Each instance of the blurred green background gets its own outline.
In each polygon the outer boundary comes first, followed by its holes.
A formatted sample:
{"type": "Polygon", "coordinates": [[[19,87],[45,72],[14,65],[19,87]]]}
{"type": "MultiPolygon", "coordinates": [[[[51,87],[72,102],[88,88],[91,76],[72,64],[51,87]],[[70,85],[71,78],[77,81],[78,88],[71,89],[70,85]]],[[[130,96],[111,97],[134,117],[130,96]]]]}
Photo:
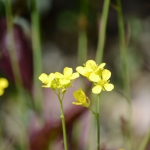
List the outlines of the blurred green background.
{"type": "MultiPolygon", "coordinates": [[[[78,65],[81,65],[89,59],[95,59],[97,49],[99,33],[104,0],[7,0],[0,0],[0,77],[8,78],[9,86],[5,91],[4,95],[0,97],[0,150],[63,150],[61,124],[59,117],[60,112],[57,98],[50,89],[42,89],[38,76],[43,72],[48,74],[57,71],[62,72],[64,67],[71,67],[75,70],[78,65]]],[[[150,130],[150,41],[150,2],[147,0],[121,0],[124,23],[125,38],[127,57],[127,61],[130,84],[130,92],[132,111],[132,125],[134,146],[137,150],[145,134],[150,130]]],[[[116,88],[110,93],[102,93],[101,108],[101,124],[100,128],[101,132],[101,150],[116,150],[121,147],[126,149],[127,145],[125,138],[129,136],[126,128],[128,117],[128,103],[123,91],[122,64],[122,59],[120,49],[117,8],[115,0],[111,0],[110,3],[106,28],[103,62],[107,63],[106,68],[112,72],[111,82],[116,88]]],[[[66,114],[67,130],[70,150],[94,150],[96,138],[95,135],[95,123],[93,115],[89,111],[77,106],[72,106],[72,101],[74,101],[72,94],[76,89],[83,86],[83,81],[77,80],[72,88],[68,90],[65,96],[64,105],[66,114]]],[[[90,95],[90,86],[88,82],[85,82],[88,95],[90,95]]],[[[150,140],[147,142],[145,150],[150,150],[150,140]]],[[[91,95],[91,101],[95,101],[95,96],[91,95]]]]}

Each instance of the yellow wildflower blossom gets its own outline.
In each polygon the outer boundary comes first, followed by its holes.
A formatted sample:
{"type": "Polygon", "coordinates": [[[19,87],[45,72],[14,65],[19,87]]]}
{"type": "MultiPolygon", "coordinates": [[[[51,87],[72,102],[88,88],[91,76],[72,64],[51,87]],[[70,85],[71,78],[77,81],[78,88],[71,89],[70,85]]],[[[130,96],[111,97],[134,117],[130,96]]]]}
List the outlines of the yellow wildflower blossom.
{"type": "Polygon", "coordinates": [[[78,90],[73,93],[74,97],[77,101],[78,102],[73,102],[74,105],[80,105],[88,108],[90,104],[90,101],[88,97],[86,97],[85,93],[81,90],[83,89],[80,89],[78,90]]]}
{"type": "Polygon", "coordinates": [[[64,88],[68,86],[69,85],[63,85],[61,84],[59,79],[57,78],[56,78],[52,81],[51,86],[51,88],[54,90],[64,88]]]}
{"type": "Polygon", "coordinates": [[[4,89],[8,87],[9,83],[8,83],[7,79],[3,78],[0,78],[0,96],[3,95],[4,91],[4,89]]]}
{"type": "Polygon", "coordinates": [[[60,72],[52,73],[51,73],[48,75],[44,73],[43,73],[39,76],[39,80],[40,80],[45,84],[41,87],[50,88],[51,88],[55,91],[56,89],[60,90],[58,89],[62,89],[63,94],[64,93],[66,88],[70,86],[71,82],[78,77],[79,77],[79,73],[75,72],[77,73],[73,73],[73,72],[72,68],[65,67],[64,70],[64,74],[58,73],[60,72]]]}
{"type": "Polygon", "coordinates": [[[62,74],[58,72],[55,73],[55,77],[59,79],[60,84],[65,85],[71,84],[70,83],[71,81],[79,77],[79,73],[75,72],[77,73],[73,73],[73,69],[68,67],[65,67],[63,71],[63,74],[62,74]]]}
{"type": "Polygon", "coordinates": [[[42,87],[49,88],[51,88],[53,82],[51,82],[55,79],[55,75],[56,74],[52,73],[48,75],[44,73],[43,73],[39,76],[39,80],[43,81],[41,82],[45,84],[46,85],[42,85],[42,87]]]}
{"type": "Polygon", "coordinates": [[[86,77],[90,80],[90,78],[89,77],[91,73],[100,74],[102,71],[105,65],[105,63],[99,64],[101,65],[95,64],[97,63],[93,60],[88,60],[84,65],[84,67],[80,66],[76,68],[77,72],[78,72],[82,75],[86,77]]]}
{"type": "Polygon", "coordinates": [[[114,86],[113,84],[109,83],[109,79],[111,76],[111,72],[109,70],[105,69],[102,71],[101,77],[94,74],[91,74],[90,79],[95,82],[98,82],[94,84],[96,85],[92,88],[92,92],[95,94],[99,94],[102,90],[105,91],[109,91],[113,90],[114,86]]]}

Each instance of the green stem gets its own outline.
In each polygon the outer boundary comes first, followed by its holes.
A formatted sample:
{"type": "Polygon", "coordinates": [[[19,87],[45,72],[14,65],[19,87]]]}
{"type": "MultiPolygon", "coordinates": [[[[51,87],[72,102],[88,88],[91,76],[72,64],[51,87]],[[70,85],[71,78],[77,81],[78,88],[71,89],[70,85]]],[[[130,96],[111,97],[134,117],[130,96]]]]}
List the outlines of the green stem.
{"type": "Polygon", "coordinates": [[[126,48],[125,37],[124,24],[122,12],[121,1],[119,0],[115,0],[117,1],[118,11],[118,22],[119,34],[120,42],[121,58],[122,56],[123,73],[122,72],[123,76],[124,86],[125,95],[129,98],[130,98],[130,88],[129,84],[130,85],[128,69],[127,56],[126,48]]]}
{"type": "Polygon", "coordinates": [[[129,118],[128,127],[130,143],[130,148],[127,149],[132,150],[133,150],[133,141],[132,124],[132,105],[130,95],[130,83],[128,67],[127,56],[125,38],[124,24],[122,12],[121,0],[116,0],[116,1],[118,8],[117,10],[118,14],[118,26],[119,30],[120,46],[122,62],[122,73],[123,79],[124,83],[123,81],[125,95],[127,98],[128,103],[129,105],[128,109],[129,109],[128,113],[129,118]]]}
{"type": "Polygon", "coordinates": [[[98,45],[96,55],[96,61],[99,65],[102,61],[104,48],[105,41],[106,29],[106,27],[107,21],[109,8],[110,0],[104,0],[104,4],[102,12],[102,14],[100,22],[99,30],[98,45]]]}
{"type": "Polygon", "coordinates": [[[60,94],[58,94],[58,97],[60,102],[61,114],[60,119],[61,117],[62,123],[63,136],[64,144],[64,149],[67,150],[68,150],[68,144],[67,140],[66,129],[65,118],[63,106],[63,98],[60,97],[60,94]]]}
{"type": "Polygon", "coordinates": [[[86,31],[87,25],[88,7],[89,2],[87,1],[89,0],[81,0],[80,3],[80,9],[79,22],[78,27],[79,25],[78,40],[78,62],[79,64],[83,64],[87,59],[87,35],[86,31]]]}
{"type": "Polygon", "coordinates": [[[8,50],[11,63],[13,75],[14,75],[14,80],[18,91],[20,91],[20,87],[22,87],[22,81],[19,65],[18,61],[17,56],[14,37],[13,24],[13,20],[12,11],[11,4],[10,0],[5,0],[6,15],[7,25],[7,31],[9,39],[9,43],[8,48],[10,50],[8,50]]]}
{"type": "Polygon", "coordinates": [[[96,114],[89,106],[90,111],[91,109],[92,114],[96,115],[96,114]]]}
{"type": "Polygon", "coordinates": [[[43,97],[42,92],[40,85],[40,81],[39,83],[38,80],[37,81],[39,75],[41,74],[42,70],[42,60],[41,55],[42,57],[41,51],[41,47],[40,30],[40,25],[39,21],[40,23],[39,13],[38,13],[36,0],[32,0],[30,1],[31,5],[31,25],[32,41],[33,57],[33,61],[34,75],[33,79],[34,81],[33,85],[35,93],[34,91],[34,100],[37,102],[35,103],[37,110],[39,110],[40,111],[42,107],[42,101],[43,97]]]}
{"type": "Polygon", "coordinates": [[[100,150],[100,94],[98,95],[97,108],[97,112],[96,116],[97,124],[97,150],[100,150]]]}
{"type": "Polygon", "coordinates": [[[79,64],[83,64],[87,59],[87,38],[86,31],[87,30],[83,29],[79,31],[78,46],[78,62],[79,64]]]}
{"type": "Polygon", "coordinates": [[[138,150],[145,150],[148,143],[150,139],[150,128],[149,130],[145,136],[141,144],[142,145],[140,145],[138,150]]]}

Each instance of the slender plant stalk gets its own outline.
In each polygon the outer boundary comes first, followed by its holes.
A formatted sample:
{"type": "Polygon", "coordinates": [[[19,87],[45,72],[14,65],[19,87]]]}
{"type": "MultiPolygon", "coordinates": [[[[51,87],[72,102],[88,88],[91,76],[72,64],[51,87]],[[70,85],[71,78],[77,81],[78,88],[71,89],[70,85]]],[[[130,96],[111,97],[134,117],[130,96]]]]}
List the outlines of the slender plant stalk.
{"type": "Polygon", "coordinates": [[[80,5],[80,13],[78,23],[79,28],[78,37],[78,63],[80,64],[84,64],[82,63],[86,62],[87,58],[87,35],[86,31],[87,25],[88,7],[88,0],[81,0],[80,5]]]}
{"type": "Polygon", "coordinates": [[[97,112],[96,116],[97,124],[97,150],[100,150],[100,94],[98,95],[97,108],[97,112]]]}
{"type": "Polygon", "coordinates": [[[62,123],[63,136],[64,144],[64,149],[67,150],[68,150],[68,144],[67,140],[66,129],[65,118],[63,106],[63,98],[61,98],[60,94],[58,94],[59,102],[60,102],[61,114],[60,119],[61,117],[62,123]]]}
{"type": "Polygon", "coordinates": [[[7,25],[7,31],[9,39],[9,43],[8,48],[10,60],[11,61],[12,71],[14,76],[14,80],[18,91],[20,91],[20,87],[22,87],[22,82],[20,70],[18,61],[17,56],[14,37],[13,24],[13,20],[12,11],[11,4],[10,0],[5,0],[6,15],[7,25]]]}
{"type": "MultiPolygon", "coordinates": [[[[18,94],[17,97],[18,102],[20,105],[20,114],[22,115],[23,113],[23,116],[22,116],[20,116],[24,118],[25,115],[24,114],[23,112],[25,111],[26,107],[25,103],[23,102],[25,102],[24,91],[22,88],[23,87],[23,83],[19,66],[19,62],[18,61],[16,47],[15,43],[14,30],[13,17],[12,12],[11,1],[9,0],[5,0],[6,15],[7,25],[7,32],[9,40],[8,49],[10,59],[11,63],[12,70],[16,87],[17,89],[18,94]]],[[[22,150],[28,149],[27,135],[26,134],[26,139],[24,141],[21,139],[19,139],[21,147],[19,148],[22,150]]]]}
{"type": "Polygon", "coordinates": [[[149,130],[142,141],[140,145],[138,150],[145,150],[148,143],[150,139],[150,128],[149,130]]]}
{"type": "Polygon", "coordinates": [[[87,30],[84,29],[80,30],[78,34],[79,34],[78,39],[78,63],[80,64],[84,64],[82,63],[86,62],[87,58],[87,36],[86,31],[87,30]]]}
{"type": "Polygon", "coordinates": [[[96,55],[96,61],[99,65],[102,61],[104,48],[105,41],[106,29],[107,22],[108,16],[108,15],[110,0],[104,0],[103,11],[102,9],[102,14],[100,22],[99,30],[98,45],[96,55]]]}
{"type": "Polygon", "coordinates": [[[129,84],[130,86],[129,75],[128,68],[127,57],[127,53],[126,51],[127,47],[126,49],[125,37],[124,24],[122,12],[121,1],[119,0],[115,0],[117,1],[118,9],[118,22],[119,34],[120,42],[121,58],[122,56],[123,73],[121,73],[125,76],[123,76],[124,86],[125,96],[126,94],[127,98],[130,98],[130,88],[129,84]]]}
{"type": "Polygon", "coordinates": [[[34,77],[33,78],[34,84],[33,82],[34,92],[35,90],[34,95],[34,101],[36,101],[35,104],[38,111],[40,111],[42,107],[42,101],[43,97],[41,87],[40,89],[40,84],[37,79],[38,79],[39,74],[41,74],[42,70],[42,69],[41,46],[40,34],[39,13],[38,13],[36,0],[32,0],[30,1],[31,5],[31,24],[32,40],[33,57],[33,58],[34,77]]]}
{"type": "MultiPolygon", "coordinates": [[[[106,26],[108,17],[108,13],[109,9],[110,0],[104,0],[103,8],[102,12],[102,16],[101,17],[99,30],[98,43],[96,55],[96,59],[95,57],[97,63],[100,64],[102,62],[103,56],[104,46],[105,42],[106,26]]],[[[100,150],[100,95],[98,95],[97,108],[97,113],[96,117],[97,125],[97,150],[100,150]]]]}
{"type": "Polygon", "coordinates": [[[120,46],[122,62],[122,73],[123,79],[124,83],[123,81],[125,95],[127,98],[128,103],[129,105],[128,109],[130,110],[128,110],[129,120],[128,127],[129,133],[130,145],[128,149],[131,150],[133,150],[133,141],[132,124],[132,107],[130,95],[130,84],[129,75],[127,59],[127,53],[126,51],[127,47],[126,49],[125,36],[124,25],[122,11],[121,0],[116,0],[116,1],[118,8],[118,26],[119,30],[120,46]]]}

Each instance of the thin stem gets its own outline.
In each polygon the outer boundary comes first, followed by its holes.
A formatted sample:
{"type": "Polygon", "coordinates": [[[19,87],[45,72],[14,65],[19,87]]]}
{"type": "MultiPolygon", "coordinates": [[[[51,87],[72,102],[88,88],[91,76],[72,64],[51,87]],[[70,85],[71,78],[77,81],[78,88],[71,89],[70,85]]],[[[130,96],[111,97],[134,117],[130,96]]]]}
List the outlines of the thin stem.
{"type": "Polygon", "coordinates": [[[123,75],[124,87],[125,94],[129,99],[130,95],[130,88],[129,84],[130,85],[128,69],[127,56],[125,39],[124,23],[123,18],[122,12],[121,1],[119,0],[115,0],[117,1],[118,9],[118,23],[119,33],[120,43],[121,57],[122,57],[123,73],[122,73],[123,75]]]}
{"type": "Polygon", "coordinates": [[[91,109],[92,114],[96,115],[96,112],[95,114],[94,110],[89,107],[90,111],[91,109]]]}
{"type": "MultiPolygon", "coordinates": [[[[104,47],[105,41],[106,27],[108,15],[110,0],[104,0],[103,11],[102,9],[102,14],[100,22],[99,30],[98,45],[97,47],[96,58],[95,58],[97,63],[100,64],[102,62],[104,47]]],[[[100,148],[100,95],[98,95],[97,113],[97,119],[96,117],[97,123],[97,150],[101,149],[100,148]]]]}
{"type": "Polygon", "coordinates": [[[149,130],[142,141],[141,145],[140,145],[138,150],[145,150],[148,143],[150,139],[150,128],[149,130]]]}
{"type": "Polygon", "coordinates": [[[87,38],[86,31],[87,30],[83,29],[79,31],[78,46],[78,63],[80,64],[84,63],[87,59],[87,38]]]}
{"type": "Polygon", "coordinates": [[[14,30],[13,24],[11,3],[10,0],[6,0],[5,3],[6,12],[7,28],[7,32],[9,39],[9,43],[8,47],[9,51],[8,49],[10,59],[12,66],[11,64],[12,68],[12,71],[14,76],[14,80],[18,91],[20,91],[20,87],[22,87],[22,81],[19,65],[18,61],[17,56],[14,37],[14,33],[13,28],[14,30]]]}
{"type": "Polygon", "coordinates": [[[103,11],[102,9],[102,14],[100,22],[99,30],[98,45],[96,55],[96,61],[99,65],[102,61],[104,48],[105,41],[106,29],[106,27],[107,21],[109,8],[110,0],[104,0],[103,11]]]}
{"type": "Polygon", "coordinates": [[[67,150],[68,150],[68,144],[67,140],[66,129],[65,118],[63,106],[63,100],[60,96],[60,94],[58,94],[58,97],[60,102],[61,114],[60,119],[61,117],[62,123],[63,135],[64,145],[64,149],[67,150]]]}
{"type": "Polygon", "coordinates": [[[98,95],[97,108],[97,113],[96,117],[97,123],[97,150],[100,150],[100,94],[98,95]]]}
{"type": "Polygon", "coordinates": [[[122,62],[122,73],[123,79],[124,83],[123,81],[125,95],[126,95],[129,106],[128,109],[129,109],[128,113],[129,111],[129,120],[128,127],[130,143],[129,149],[132,150],[133,150],[133,141],[132,124],[132,107],[130,95],[130,82],[128,68],[127,56],[125,38],[124,24],[123,20],[122,9],[121,2],[120,0],[116,0],[116,1],[118,8],[117,10],[118,14],[118,26],[119,30],[120,46],[122,62]]]}
{"type": "Polygon", "coordinates": [[[79,64],[83,64],[87,59],[87,35],[86,31],[87,27],[88,20],[87,22],[88,11],[88,7],[89,3],[88,0],[81,0],[80,3],[80,14],[78,20],[78,25],[79,29],[78,36],[78,62],[79,64]]]}
{"type": "Polygon", "coordinates": [[[41,104],[42,106],[42,101],[43,97],[41,88],[40,87],[40,82],[38,82],[38,79],[37,81],[39,75],[41,74],[42,70],[42,60],[41,56],[42,56],[41,52],[41,48],[40,31],[40,25],[39,20],[40,22],[39,14],[37,9],[37,5],[36,0],[32,0],[30,1],[31,5],[31,26],[32,40],[33,56],[33,60],[34,76],[34,84],[33,82],[34,91],[37,93],[34,93],[34,100],[37,102],[35,103],[37,110],[41,111],[39,110],[42,108],[41,104]]]}

